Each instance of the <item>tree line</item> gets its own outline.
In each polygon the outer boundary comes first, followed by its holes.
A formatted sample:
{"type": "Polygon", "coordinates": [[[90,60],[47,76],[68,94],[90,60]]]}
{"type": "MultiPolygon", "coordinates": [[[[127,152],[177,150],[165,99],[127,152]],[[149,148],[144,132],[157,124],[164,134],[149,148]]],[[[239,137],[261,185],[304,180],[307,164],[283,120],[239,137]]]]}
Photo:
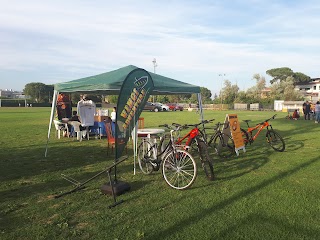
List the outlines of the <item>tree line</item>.
{"type": "Polygon", "coordinates": [[[294,90],[296,84],[309,82],[311,79],[310,77],[302,73],[298,72],[293,72],[289,67],[284,67],[282,68],[277,68],[271,69],[266,71],[267,74],[273,78],[270,81],[269,91],[265,92],[267,85],[265,77],[258,74],[253,74],[252,80],[256,81],[255,85],[245,91],[239,91],[239,87],[235,84],[234,85],[228,80],[224,80],[224,86],[220,92],[219,96],[216,95],[213,100],[214,103],[223,103],[227,104],[236,103],[272,103],[276,100],[294,101],[303,100],[303,96],[299,92],[294,90]]]}
{"type": "MultiPolygon", "coordinates": [[[[276,68],[265,71],[266,73],[273,78],[270,81],[270,90],[265,98],[263,92],[266,88],[267,84],[264,76],[258,74],[254,74],[252,79],[257,82],[254,86],[244,91],[239,91],[237,84],[232,84],[228,79],[224,80],[223,87],[218,96],[216,93],[213,97],[210,90],[205,87],[200,87],[202,99],[203,103],[222,103],[226,104],[237,103],[251,103],[255,102],[264,103],[272,103],[274,100],[279,99],[288,101],[291,100],[303,100],[303,96],[298,92],[294,90],[295,84],[300,83],[309,82],[311,78],[303,73],[297,72],[293,72],[289,67],[285,67],[281,68],[276,68]]],[[[30,96],[32,101],[39,103],[51,102],[54,89],[54,85],[48,85],[38,82],[33,82],[25,85],[25,87],[23,91],[26,96],[30,96]]],[[[182,94],[180,95],[160,95],[150,96],[149,101],[166,103],[171,102],[197,103],[197,94],[182,94]]],[[[119,96],[112,95],[90,94],[87,97],[96,102],[103,102],[116,103],[119,96]]],[[[80,93],[70,93],[71,102],[78,102],[80,98],[80,93]]]]}

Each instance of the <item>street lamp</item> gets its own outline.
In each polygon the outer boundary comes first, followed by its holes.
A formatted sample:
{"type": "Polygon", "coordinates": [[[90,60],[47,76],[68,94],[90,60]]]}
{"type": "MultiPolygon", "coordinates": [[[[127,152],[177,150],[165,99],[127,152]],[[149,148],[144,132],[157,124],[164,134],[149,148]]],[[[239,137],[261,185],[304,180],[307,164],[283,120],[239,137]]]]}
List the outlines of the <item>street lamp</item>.
{"type": "Polygon", "coordinates": [[[219,74],[220,77],[221,75],[221,88],[220,92],[221,104],[221,110],[222,108],[223,99],[222,94],[223,82],[224,76],[227,74],[222,73],[224,74],[219,74]]]}

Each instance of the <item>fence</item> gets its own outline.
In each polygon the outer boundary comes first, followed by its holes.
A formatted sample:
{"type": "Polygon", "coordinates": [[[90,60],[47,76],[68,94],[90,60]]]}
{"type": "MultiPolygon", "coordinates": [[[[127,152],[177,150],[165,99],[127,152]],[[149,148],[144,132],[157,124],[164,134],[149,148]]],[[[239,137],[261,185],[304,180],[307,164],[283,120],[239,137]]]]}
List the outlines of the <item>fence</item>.
{"type": "Polygon", "coordinates": [[[260,109],[260,104],[258,103],[252,103],[254,104],[250,104],[250,110],[253,111],[259,111],[260,109]]]}
{"type": "Polygon", "coordinates": [[[234,103],[234,110],[248,110],[248,104],[244,103],[246,104],[240,103],[234,103]]]}

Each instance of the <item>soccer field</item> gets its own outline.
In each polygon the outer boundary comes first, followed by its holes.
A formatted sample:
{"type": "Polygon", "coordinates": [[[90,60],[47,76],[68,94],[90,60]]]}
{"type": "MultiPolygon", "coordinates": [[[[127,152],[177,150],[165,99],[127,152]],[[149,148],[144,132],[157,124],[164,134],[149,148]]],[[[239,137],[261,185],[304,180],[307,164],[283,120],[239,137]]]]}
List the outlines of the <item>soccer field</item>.
{"type": "MultiPolygon", "coordinates": [[[[286,144],[285,152],[276,152],[266,143],[264,130],[260,135],[257,141],[246,147],[246,151],[227,159],[221,159],[212,152],[209,153],[213,160],[216,180],[208,182],[201,167],[198,155],[193,155],[198,164],[198,175],[191,188],[181,191],[170,188],[165,182],[160,171],[145,176],[139,171],[133,175],[133,163],[132,140],[128,144],[128,159],[118,166],[118,178],[130,184],[132,190],[116,198],[125,202],[111,209],[107,207],[114,202],[111,196],[101,194],[100,187],[108,181],[106,174],[88,183],[84,189],[57,199],[53,196],[72,189],[72,185],[60,176],[64,174],[83,182],[113,163],[113,154],[107,155],[107,143],[106,138],[85,140],[81,142],[68,138],[56,139],[53,126],[49,143],[48,156],[44,157],[50,113],[50,108],[20,108],[0,108],[0,239],[269,239],[319,239],[320,233],[320,168],[319,153],[320,145],[319,136],[320,124],[303,120],[294,121],[285,119],[286,113],[277,113],[277,117],[269,122],[280,133],[286,144]]],[[[161,124],[175,122],[183,124],[199,123],[199,115],[194,112],[142,112],[146,128],[154,128],[161,124]]],[[[240,121],[250,118],[252,126],[272,116],[275,112],[231,111],[213,111],[205,110],[204,119],[215,119],[214,123],[224,121],[227,113],[237,113],[240,121]]],[[[241,122],[242,127],[247,126],[241,122]]]]}

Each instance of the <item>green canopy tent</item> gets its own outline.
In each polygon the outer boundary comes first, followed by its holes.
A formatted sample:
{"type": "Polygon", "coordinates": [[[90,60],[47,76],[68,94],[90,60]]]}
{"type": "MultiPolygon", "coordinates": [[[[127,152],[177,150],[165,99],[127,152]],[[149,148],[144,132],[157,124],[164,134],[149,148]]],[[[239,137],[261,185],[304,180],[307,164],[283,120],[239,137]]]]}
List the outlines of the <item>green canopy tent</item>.
{"type": "MultiPolygon", "coordinates": [[[[138,67],[131,65],[112,71],[89,77],[79,79],[63,83],[59,83],[55,85],[54,89],[59,92],[99,92],[106,93],[110,95],[115,95],[119,94],[122,84],[125,79],[130,72],[138,68],[138,67]]],[[[154,89],[152,93],[153,95],[174,94],[200,93],[200,87],[179,81],[166,77],[154,73],[148,72],[151,76],[153,80],[154,84],[154,89]]]]}
{"type": "MultiPolygon", "coordinates": [[[[54,116],[56,105],[57,97],[59,93],[77,92],[86,93],[103,93],[107,95],[118,95],[120,91],[122,85],[127,76],[134,70],[139,69],[138,67],[131,65],[115,70],[97,75],[93,76],[70,81],[62,83],[54,84],[54,92],[50,119],[48,131],[47,145],[46,147],[45,156],[47,156],[48,144],[50,136],[51,128],[54,116]]],[[[202,105],[200,91],[200,87],[179,81],[157,74],[150,72],[148,72],[152,78],[154,84],[154,88],[151,94],[154,95],[190,94],[197,93],[198,95],[198,99],[201,116],[203,120],[202,105]]]]}

